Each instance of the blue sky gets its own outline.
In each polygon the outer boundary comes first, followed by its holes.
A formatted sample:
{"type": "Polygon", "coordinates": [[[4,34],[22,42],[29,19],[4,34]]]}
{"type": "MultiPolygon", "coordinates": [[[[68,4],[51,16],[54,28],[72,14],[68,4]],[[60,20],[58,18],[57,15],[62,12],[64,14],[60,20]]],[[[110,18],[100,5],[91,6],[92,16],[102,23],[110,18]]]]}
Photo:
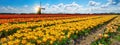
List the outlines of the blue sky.
{"type": "Polygon", "coordinates": [[[40,0],[0,0],[0,13],[32,13],[36,11],[32,8],[36,8],[34,7],[39,6],[40,2],[40,0]]]}
{"type": "Polygon", "coordinates": [[[39,4],[40,2],[39,1],[41,0],[0,0],[0,6],[11,6],[20,7],[24,5],[30,5],[31,6],[37,3],[39,4]]]}
{"type": "Polygon", "coordinates": [[[120,0],[0,0],[0,13],[35,13],[36,12],[36,8],[39,7],[40,7],[40,3],[41,3],[41,7],[44,8],[46,8],[44,9],[46,10],[42,9],[42,13],[110,13],[108,12],[120,13],[120,0]]]}

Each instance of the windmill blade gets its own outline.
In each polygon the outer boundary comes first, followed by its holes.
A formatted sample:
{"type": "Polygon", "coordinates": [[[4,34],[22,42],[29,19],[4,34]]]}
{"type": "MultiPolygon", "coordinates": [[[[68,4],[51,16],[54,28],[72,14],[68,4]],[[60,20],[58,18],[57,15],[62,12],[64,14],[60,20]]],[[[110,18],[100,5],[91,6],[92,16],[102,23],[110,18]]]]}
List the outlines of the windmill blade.
{"type": "Polygon", "coordinates": [[[45,10],[45,8],[40,8],[43,10],[45,10]]]}

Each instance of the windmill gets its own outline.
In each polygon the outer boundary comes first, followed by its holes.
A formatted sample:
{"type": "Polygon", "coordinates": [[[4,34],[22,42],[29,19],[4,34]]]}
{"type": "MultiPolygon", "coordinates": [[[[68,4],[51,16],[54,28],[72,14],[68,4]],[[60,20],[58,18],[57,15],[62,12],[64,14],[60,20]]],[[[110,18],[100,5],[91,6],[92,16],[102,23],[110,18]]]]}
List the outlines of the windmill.
{"type": "Polygon", "coordinates": [[[37,14],[41,14],[41,11],[42,9],[45,10],[45,8],[41,8],[41,3],[40,1],[40,6],[38,10],[37,14]]]}

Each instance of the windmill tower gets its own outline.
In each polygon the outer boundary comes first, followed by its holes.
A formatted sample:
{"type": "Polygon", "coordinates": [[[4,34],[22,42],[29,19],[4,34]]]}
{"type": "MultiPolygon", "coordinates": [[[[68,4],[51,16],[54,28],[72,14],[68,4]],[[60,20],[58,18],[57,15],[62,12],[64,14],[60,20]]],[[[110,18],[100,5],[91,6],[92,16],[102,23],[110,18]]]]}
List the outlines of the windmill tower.
{"type": "Polygon", "coordinates": [[[37,13],[37,14],[41,14],[41,7],[39,7],[39,9],[37,13]]]}

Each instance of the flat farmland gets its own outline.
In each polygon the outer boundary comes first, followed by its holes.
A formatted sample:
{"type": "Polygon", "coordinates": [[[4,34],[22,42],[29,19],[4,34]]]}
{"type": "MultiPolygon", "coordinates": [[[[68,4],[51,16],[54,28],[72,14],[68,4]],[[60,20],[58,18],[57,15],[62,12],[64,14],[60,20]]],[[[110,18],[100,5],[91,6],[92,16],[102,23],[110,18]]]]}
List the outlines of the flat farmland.
{"type": "Polygon", "coordinates": [[[120,16],[118,15],[112,15],[98,14],[100,15],[96,14],[88,14],[90,15],[86,14],[38,14],[40,15],[36,14],[0,14],[0,45],[15,45],[13,44],[22,45],[101,45],[99,44],[105,45],[109,45],[112,43],[109,43],[114,41],[111,41],[112,37],[116,36],[117,32],[118,33],[120,29],[120,16]]]}

